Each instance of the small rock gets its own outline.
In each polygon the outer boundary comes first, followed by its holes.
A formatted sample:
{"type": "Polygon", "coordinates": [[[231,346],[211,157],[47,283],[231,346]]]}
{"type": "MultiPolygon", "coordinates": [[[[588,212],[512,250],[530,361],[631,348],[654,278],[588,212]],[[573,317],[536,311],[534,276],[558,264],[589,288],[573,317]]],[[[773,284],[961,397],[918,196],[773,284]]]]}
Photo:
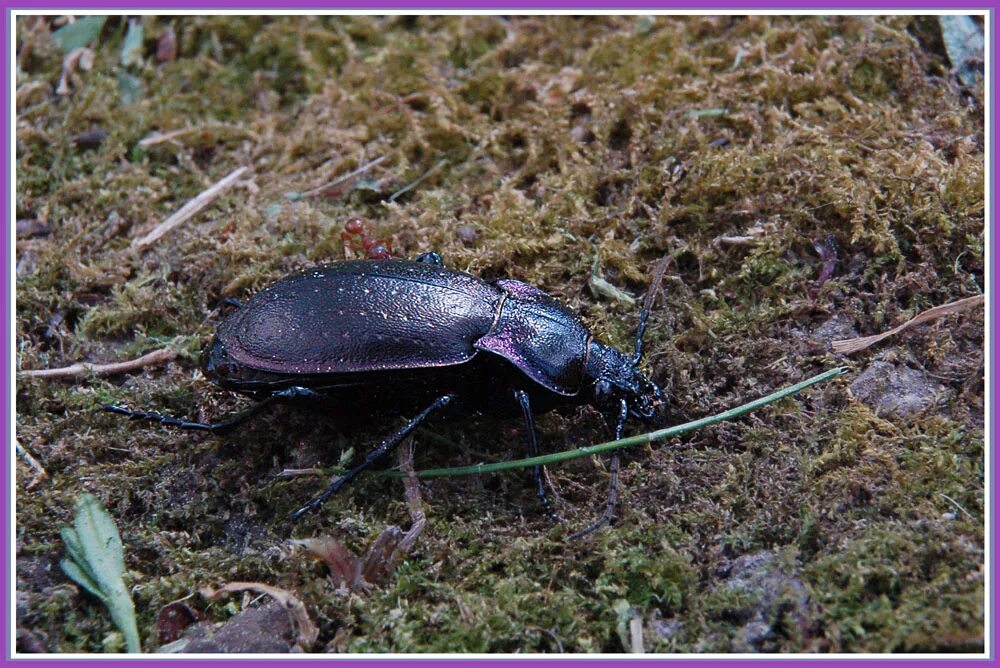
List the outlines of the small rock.
{"type": "Polygon", "coordinates": [[[179,638],[184,630],[192,625],[205,619],[202,613],[192,608],[182,601],[174,601],[161,608],[157,616],[155,627],[161,643],[168,643],[173,642],[179,638]]]}
{"type": "Polygon", "coordinates": [[[29,614],[31,601],[29,594],[21,589],[17,589],[15,596],[15,607],[16,617],[20,619],[25,617],[29,614]]]}
{"type": "Polygon", "coordinates": [[[810,602],[808,591],[798,576],[781,562],[773,552],[764,551],[738,557],[733,562],[729,578],[719,586],[737,592],[747,594],[747,602],[742,608],[727,611],[727,616],[743,621],[738,631],[730,638],[731,650],[737,652],[776,651],[773,641],[781,635],[788,636],[788,629],[784,628],[790,623],[794,625],[793,635],[808,636],[814,626],[817,612],[810,602]]]}
{"type": "Polygon", "coordinates": [[[581,144],[589,144],[596,140],[596,136],[592,130],[585,125],[575,125],[570,132],[570,138],[575,142],[581,144]]]}
{"type": "Polygon", "coordinates": [[[926,409],[934,405],[940,396],[947,392],[946,388],[929,378],[924,372],[905,365],[899,367],[887,361],[874,361],[856,377],[849,387],[853,395],[881,415],[889,414],[904,417],[926,409]]]}
{"type": "Polygon", "coordinates": [[[47,236],[51,231],[48,223],[42,220],[34,219],[20,219],[16,221],[16,234],[17,238],[29,238],[39,236],[47,236]]]}
{"type": "Polygon", "coordinates": [[[85,150],[99,148],[107,137],[107,133],[100,129],[93,129],[74,136],[73,142],[76,147],[85,150]]]}
{"type": "Polygon", "coordinates": [[[30,248],[25,248],[18,260],[15,271],[17,276],[25,276],[35,273],[38,267],[38,256],[34,249],[30,248]]]}
{"type": "Polygon", "coordinates": [[[828,350],[832,341],[837,340],[854,338],[859,336],[852,319],[846,315],[842,314],[835,314],[827,320],[816,327],[811,336],[815,340],[822,343],[828,350]]]}
{"type": "Polygon", "coordinates": [[[475,228],[468,225],[459,225],[456,229],[456,236],[464,245],[469,246],[474,245],[478,238],[478,233],[475,228]]]}
{"type": "Polygon", "coordinates": [[[647,628],[647,633],[650,637],[665,640],[670,640],[677,636],[683,629],[683,622],[673,618],[664,619],[654,618],[649,621],[647,628]]]}
{"type": "Polygon", "coordinates": [[[210,624],[200,623],[190,627],[184,635],[188,642],[179,653],[289,653],[295,645],[295,634],[287,611],[276,602],[272,601],[257,608],[250,608],[239,613],[217,629],[210,624]]]}
{"type": "Polygon", "coordinates": [[[18,628],[17,630],[16,643],[17,651],[23,653],[32,653],[39,654],[48,653],[49,651],[42,640],[28,629],[18,628]]]}

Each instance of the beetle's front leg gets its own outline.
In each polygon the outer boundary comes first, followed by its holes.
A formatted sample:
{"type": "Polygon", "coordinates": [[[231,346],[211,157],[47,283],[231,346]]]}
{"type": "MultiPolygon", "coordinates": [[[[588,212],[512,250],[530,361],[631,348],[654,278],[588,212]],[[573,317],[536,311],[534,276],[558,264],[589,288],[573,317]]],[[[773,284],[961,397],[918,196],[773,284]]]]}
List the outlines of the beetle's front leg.
{"type": "Polygon", "coordinates": [[[327,490],[293,513],[291,518],[294,522],[299,519],[307,512],[317,510],[334,494],[355,477],[391,451],[397,445],[408,436],[432,413],[444,407],[453,399],[454,395],[448,394],[440,397],[417,416],[409,421],[402,427],[384,440],[375,449],[368,453],[363,462],[355,468],[351,469],[331,483],[327,490]]]}
{"type": "MultiPolygon", "coordinates": [[[[514,396],[521,408],[525,421],[528,440],[528,457],[534,457],[539,454],[536,433],[528,394],[522,390],[514,390],[514,396]]],[[[534,466],[532,471],[536,485],[536,493],[549,518],[554,522],[562,521],[554,511],[545,493],[542,474],[542,465],[534,466]]]]}
{"type": "MultiPolygon", "coordinates": [[[[618,478],[620,467],[620,453],[616,451],[612,455],[610,466],[610,478],[608,498],[605,509],[601,517],[588,527],[571,535],[569,540],[577,540],[611,523],[616,509],[618,496],[618,478]]],[[[620,403],[620,408],[615,430],[615,440],[621,440],[625,423],[628,417],[628,404],[623,398],[620,403]]]]}

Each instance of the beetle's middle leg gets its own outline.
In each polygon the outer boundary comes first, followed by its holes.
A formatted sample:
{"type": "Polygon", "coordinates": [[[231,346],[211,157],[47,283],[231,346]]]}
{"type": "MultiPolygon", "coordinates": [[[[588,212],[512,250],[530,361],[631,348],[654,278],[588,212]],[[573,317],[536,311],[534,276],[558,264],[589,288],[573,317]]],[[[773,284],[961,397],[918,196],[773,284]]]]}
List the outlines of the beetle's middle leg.
{"type": "Polygon", "coordinates": [[[438,398],[418,415],[409,421],[379,444],[375,449],[368,453],[363,462],[334,480],[325,491],[294,512],[291,519],[295,521],[299,519],[307,512],[317,510],[333,495],[354,478],[388,453],[415,430],[425,420],[434,412],[444,407],[453,399],[455,395],[447,394],[438,398]]]}
{"type": "MultiPolygon", "coordinates": [[[[514,390],[514,396],[521,408],[525,421],[528,440],[528,457],[534,457],[539,454],[536,433],[528,395],[524,390],[514,390]]],[[[545,492],[542,474],[542,465],[534,466],[532,471],[536,486],[536,493],[546,513],[553,522],[561,521],[559,517],[554,511],[545,492]]]]}
{"type": "Polygon", "coordinates": [[[324,395],[312,389],[300,386],[290,386],[272,393],[272,398],[294,399],[299,398],[322,399],[324,395]]]}

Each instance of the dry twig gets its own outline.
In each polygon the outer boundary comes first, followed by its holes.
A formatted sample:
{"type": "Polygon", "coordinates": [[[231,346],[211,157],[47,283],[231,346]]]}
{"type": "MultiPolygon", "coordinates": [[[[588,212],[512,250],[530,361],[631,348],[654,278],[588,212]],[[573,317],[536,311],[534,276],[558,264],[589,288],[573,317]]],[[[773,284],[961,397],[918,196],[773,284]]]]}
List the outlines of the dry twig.
{"type": "Polygon", "coordinates": [[[279,479],[290,479],[302,476],[316,476],[325,475],[326,473],[323,468],[315,467],[309,468],[286,468],[279,472],[276,476],[279,479]]]}
{"type": "Polygon", "coordinates": [[[384,155],[364,164],[353,171],[334,180],[328,183],[303,193],[303,197],[328,196],[336,196],[338,187],[348,188],[358,176],[368,171],[386,159],[384,155]]]}
{"type": "Polygon", "coordinates": [[[193,132],[195,128],[183,128],[163,133],[156,131],[147,136],[138,142],[139,146],[143,147],[147,147],[173,140],[193,132]]]}
{"type": "Polygon", "coordinates": [[[244,166],[238,168],[202,192],[176,212],[158,225],[144,237],[133,241],[132,248],[139,250],[145,250],[172,229],[185,222],[209,205],[224,192],[235,184],[242,175],[248,171],[248,167],[244,166]]]}
{"type": "Polygon", "coordinates": [[[389,202],[393,202],[399,197],[405,194],[418,186],[422,182],[447,165],[447,160],[442,159],[436,163],[429,169],[415,180],[392,194],[388,199],[389,202]]]}
{"type": "Polygon", "coordinates": [[[643,623],[641,617],[636,616],[631,619],[629,623],[631,644],[631,653],[641,654],[645,653],[643,637],[643,623]]]}
{"type": "Polygon", "coordinates": [[[176,358],[177,352],[169,347],[153,351],[133,360],[106,364],[78,363],[65,367],[53,369],[29,370],[20,372],[21,376],[48,378],[66,378],[78,376],[89,372],[98,375],[113,375],[131,371],[148,366],[160,364],[176,358]]]}
{"type": "Polygon", "coordinates": [[[49,476],[40,463],[15,439],[16,453],[35,471],[35,475],[27,485],[26,490],[31,490],[49,476]]]}

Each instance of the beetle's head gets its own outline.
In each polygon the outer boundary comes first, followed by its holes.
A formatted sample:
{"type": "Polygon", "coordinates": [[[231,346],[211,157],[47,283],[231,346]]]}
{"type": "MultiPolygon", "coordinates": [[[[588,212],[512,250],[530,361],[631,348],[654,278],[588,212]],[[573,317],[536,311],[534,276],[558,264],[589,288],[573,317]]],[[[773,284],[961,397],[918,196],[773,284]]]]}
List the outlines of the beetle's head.
{"type": "Polygon", "coordinates": [[[622,401],[626,404],[628,415],[652,426],[659,426],[666,420],[667,401],[662,390],[639,370],[631,357],[624,354],[614,348],[592,341],[590,345],[587,366],[588,377],[592,378],[592,403],[614,424],[620,414],[622,401]]]}

